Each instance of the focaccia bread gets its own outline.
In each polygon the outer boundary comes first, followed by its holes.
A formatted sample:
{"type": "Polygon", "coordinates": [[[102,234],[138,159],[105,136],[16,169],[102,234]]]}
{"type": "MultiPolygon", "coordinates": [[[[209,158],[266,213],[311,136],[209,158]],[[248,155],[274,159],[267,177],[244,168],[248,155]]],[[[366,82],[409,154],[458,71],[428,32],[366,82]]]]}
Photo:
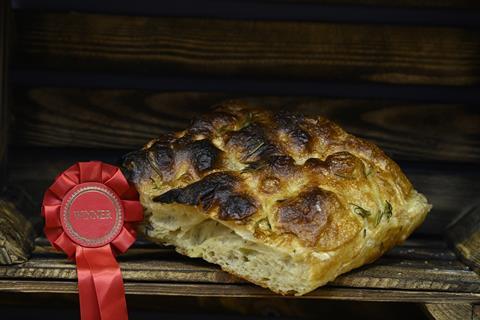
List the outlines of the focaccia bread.
{"type": "Polygon", "coordinates": [[[191,126],[185,131],[169,134],[149,142],[141,150],[130,153],[124,158],[124,168],[130,179],[136,184],[145,212],[145,220],[140,230],[147,238],[162,244],[173,245],[179,253],[192,257],[199,257],[221,266],[224,270],[279,293],[301,295],[313,290],[347,271],[373,261],[393,246],[405,240],[424,219],[431,207],[424,196],[416,191],[395,162],[390,159],[375,145],[347,133],[334,123],[322,117],[308,117],[283,111],[273,113],[248,108],[240,103],[230,102],[217,107],[213,112],[193,121],[191,126]]]}

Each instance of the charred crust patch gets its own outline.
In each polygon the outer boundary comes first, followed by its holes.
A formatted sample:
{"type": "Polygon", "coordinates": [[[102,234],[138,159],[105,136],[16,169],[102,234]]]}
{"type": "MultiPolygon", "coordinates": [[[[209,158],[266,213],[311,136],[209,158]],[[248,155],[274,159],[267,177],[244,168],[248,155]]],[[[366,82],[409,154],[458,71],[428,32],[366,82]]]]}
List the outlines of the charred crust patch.
{"type": "Polygon", "coordinates": [[[326,158],[325,163],[333,174],[338,177],[346,179],[353,179],[357,178],[364,172],[362,163],[360,159],[348,152],[344,151],[342,152],[338,152],[330,155],[326,158]]]}
{"type": "Polygon", "coordinates": [[[241,156],[240,160],[243,162],[248,163],[257,161],[263,157],[278,153],[278,148],[270,142],[267,138],[263,128],[257,123],[251,123],[239,130],[231,133],[226,145],[228,149],[238,150],[241,156]]]}
{"type": "Polygon", "coordinates": [[[231,194],[239,181],[234,175],[227,173],[213,173],[196,182],[185,187],[171,190],[154,198],[153,201],[163,203],[178,203],[192,205],[200,205],[205,209],[210,208],[213,200],[227,196],[231,194]]]}
{"type": "Polygon", "coordinates": [[[251,163],[243,170],[250,171],[265,170],[269,172],[269,174],[276,177],[287,176],[293,174],[296,166],[294,159],[289,156],[285,155],[274,155],[267,158],[251,163]]]}
{"type": "Polygon", "coordinates": [[[169,146],[164,144],[157,143],[152,145],[148,151],[148,158],[150,161],[152,166],[157,169],[161,173],[162,171],[171,170],[173,166],[174,162],[174,155],[172,150],[169,146]]]}
{"type": "Polygon", "coordinates": [[[220,157],[222,151],[219,149],[208,140],[203,140],[195,141],[187,145],[185,150],[189,155],[190,160],[192,165],[196,171],[201,173],[215,168],[216,165],[220,157]]]}
{"type": "Polygon", "coordinates": [[[274,120],[279,132],[287,135],[290,141],[290,145],[295,149],[301,152],[308,150],[308,146],[311,138],[309,133],[303,129],[301,125],[305,118],[303,115],[283,111],[274,116],[274,120]]]}
{"type": "Polygon", "coordinates": [[[225,201],[221,203],[220,207],[219,218],[223,220],[241,220],[245,218],[250,216],[256,212],[256,207],[253,200],[250,197],[242,195],[231,195],[225,201]]]}
{"type": "Polygon", "coordinates": [[[138,183],[150,174],[150,166],[146,154],[147,153],[143,150],[134,151],[127,154],[122,157],[122,171],[128,180],[134,183],[138,183]]]}
{"type": "Polygon", "coordinates": [[[288,233],[292,233],[312,247],[316,243],[322,230],[326,225],[330,214],[339,204],[334,194],[320,188],[316,187],[307,191],[299,193],[297,196],[280,201],[278,205],[277,218],[280,229],[288,233]]]}
{"type": "Polygon", "coordinates": [[[285,155],[281,155],[279,156],[273,156],[269,158],[267,162],[269,166],[273,172],[285,173],[289,173],[295,166],[295,162],[293,158],[289,156],[285,155]]]}
{"type": "Polygon", "coordinates": [[[331,173],[326,163],[320,159],[316,158],[309,158],[304,162],[304,166],[303,167],[308,171],[315,175],[320,176],[327,176],[331,173]]]}
{"type": "Polygon", "coordinates": [[[189,133],[193,135],[203,134],[202,135],[210,136],[216,131],[220,129],[229,127],[233,127],[237,120],[236,116],[229,113],[221,112],[222,111],[217,111],[211,114],[200,117],[193,120],[189,129],[189,133]]]}
{"type": "Polygon", "coordinates": [[[241,220],[251,215],[256,212],[256,205],[252,198],[246,195],[236,192],[237,187],[240,182],[237,177],[232,174],[226,173],[213,173],[196,182],[189,185],[183,188],[173,189],[165,193],[154,198],[153,201],[161,203],[176,203],[199,206],[204,210],[209,210],[216,206],[220,207],[219,218],[225,220],[241,220]]]}

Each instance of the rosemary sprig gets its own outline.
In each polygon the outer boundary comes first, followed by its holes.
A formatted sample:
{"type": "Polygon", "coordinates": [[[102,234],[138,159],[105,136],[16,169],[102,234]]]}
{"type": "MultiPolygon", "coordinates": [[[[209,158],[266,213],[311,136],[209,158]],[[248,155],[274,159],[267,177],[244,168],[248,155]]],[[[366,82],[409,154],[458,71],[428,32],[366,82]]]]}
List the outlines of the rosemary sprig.
{"type": "Polygon", "coordinates": [[[385,207],[385,213],[387,217],[388,221],[390,219],[393,214],[392,208],[393,209],[391,204],[387,201],[386,200],[385,207]]]}
{"type": "Polygon", "coordinates": [[[376,222],[375,226],[378,226],[384,216],[386,216],[388,222],[390,219],[393,213],[392,210],[392,205],[387,201],[385,201],[384,209],[378,213],[376,218],[376,222]]]}
{"type": "Polygon", "coordinates": [[[244,128],[248,126],[252,123],[253,119],[253,113],[251,112],[250,111],[247,115],[247,116],[243,124],[242,123],[242,128],[244,128]]]}
{"type": "Polygon", "coordinates": [[[357,214],[363,218],[366,218],[371,215],[371,212],[367,210],[356,204],[350,203],[354,208],[353,211],[357,214]]]}
{"type": "Polygon", "coordinates": [[[265,142],[261,142],[244,158],[248,159],[249,158],[256,153],[259,149],[265,145],[265,142]]]}

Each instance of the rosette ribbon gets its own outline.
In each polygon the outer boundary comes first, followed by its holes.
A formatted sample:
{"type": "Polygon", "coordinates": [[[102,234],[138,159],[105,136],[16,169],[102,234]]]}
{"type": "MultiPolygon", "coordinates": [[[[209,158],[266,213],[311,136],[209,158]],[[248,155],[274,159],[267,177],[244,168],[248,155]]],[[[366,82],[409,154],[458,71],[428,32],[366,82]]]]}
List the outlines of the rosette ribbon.
{"type": "Polygon", "coordinates": [[[126,179],[119,168],[99,161],[77,163],[58,176],[46,192],[43,200],[42,215],[45,220],[44,233],[54,247],[66,253],[68,257],[76,262],[81,316],[81,320],[123,320],[128,318],[124,287],[121,272],[115,256],[126,251],[135,242],[136,234],[132,224],[143,220],[143,209],[138,200],[138,194],[135,189],[126,179]]]}

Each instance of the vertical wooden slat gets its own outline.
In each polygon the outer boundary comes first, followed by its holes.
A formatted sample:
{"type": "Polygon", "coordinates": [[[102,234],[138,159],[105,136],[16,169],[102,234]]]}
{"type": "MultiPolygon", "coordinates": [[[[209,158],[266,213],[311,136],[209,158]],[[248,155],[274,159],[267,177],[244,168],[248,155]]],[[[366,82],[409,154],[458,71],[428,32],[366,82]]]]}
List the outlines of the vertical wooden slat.
{"type": "Polygon", "coordinates": [[[4,187],[6,174],[6,159],[7,147],[8,125],[7,93],[7,70],[8,64],[7,60],[8,56],[8,15],[10,7],[10,1],[6,0],[0,0],[0,188],[4,187]]]}
{"type": "Polygon", "coordinates": [[[480,205],[477,201],[477,205],[473,207],[458,218],[448,229],[447,236],[459,257],[462,261],[475,271],[480,274],[480,205]]]}

